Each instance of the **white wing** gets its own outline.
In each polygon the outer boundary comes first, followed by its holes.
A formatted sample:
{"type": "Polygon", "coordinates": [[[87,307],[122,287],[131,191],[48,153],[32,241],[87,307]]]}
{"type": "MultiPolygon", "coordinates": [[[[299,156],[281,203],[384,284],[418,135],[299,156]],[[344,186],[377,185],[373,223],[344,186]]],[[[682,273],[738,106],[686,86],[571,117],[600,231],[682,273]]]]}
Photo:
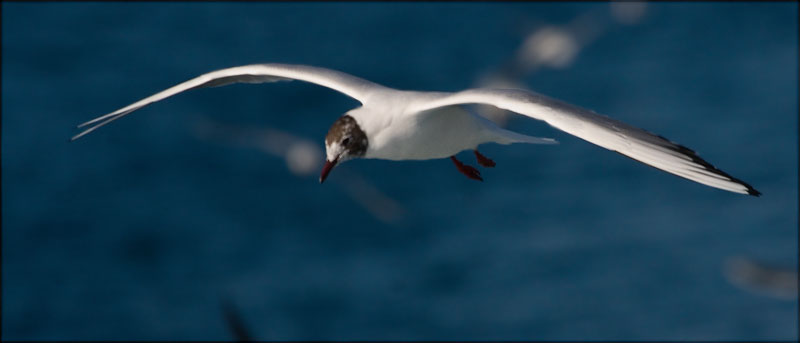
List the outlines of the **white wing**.
{"type": "Polygon", "coordinates": [[[713,187],[733,192],[757,196],[762,194],[748,184],[729,175],[700,158],[695,152],[663,137],[579,107],[529,91],[500,89],[473,89],[447,95],[443,95],[434,100],[422,102],[413,111],[423,111],[445,106],[474,103],[491,105],[536,119],[544,121],[554,127],[592,143],[619,153],[654,167],[693,181],[713,187]]]}
{"type": "Polygon", "coordinates": [[[75,140],[93,131],[142,107],[188,90],[198,88],[222,86],[235,83],[259,83],[280,81],[299,80],[316,84],[336,90],[349,96],[359,101],[363,104],[372,93],[387,88],[363,79],[338,71],[317,67],[298,65],[272,64],[255,64],[218,70],[204,74],[155,94],[108,114],[96,118],[79,125],[78,127],[92,126],[70,139],[75,140]]]}

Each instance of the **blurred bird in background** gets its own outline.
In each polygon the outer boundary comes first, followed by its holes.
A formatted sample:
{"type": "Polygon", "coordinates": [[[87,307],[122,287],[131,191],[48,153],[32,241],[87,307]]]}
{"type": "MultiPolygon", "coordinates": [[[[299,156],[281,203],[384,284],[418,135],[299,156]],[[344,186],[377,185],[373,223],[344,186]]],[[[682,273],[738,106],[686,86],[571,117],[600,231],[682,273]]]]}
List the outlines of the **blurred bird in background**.
{"type": "MultiPolygon", "coordinates": [[[[202,117],[195,121],[192,133],[199,139],[240,148],[254,148],[268,155],[284,159],[288,170],[295,176],[303,178],[313,178],[323,165],[320,161],[324,161],[324,153],[316,142],[273,127],[252,128],[223,123],[206,117],[202,117]]],[[[348,169],[342,168],[339,173],[341,177],[337,178],[332,183],[353,200],[365,211],[378,220],[387,224],[400,225],[406,211],[402,204],[383,192],[358,172],[348,169]]]]}
{"type": "MultiPolygon", "coordinates": [[[[559,70],[569,68],[583,49],[608,32],[613,25],[637,25],[647,13],[647,2],[630,2],[612,1],[606,9],[600,8],[586,11],[563,25],[549,24],[537,25],[524,39],[515,52],[504,62],[477,78],[473,86],[481,88],[507,88],[528,89],[529,79],[534,73],[546,68],[559,70]]],[[[478,112],[502,127],[506,126],[510,117],[509,112],[490,105],[476,105],[478,112]]]]}
{"type": "Polygon", "coordinates": [[[724,266],[724,275],[729,282],[747,291],[776,298],[788,300],[795,300],[798,296],[798,270],[795,268],[783,267],[757,261],[749,257],[739,256],[734,256],[727,259],[724,266]]]}

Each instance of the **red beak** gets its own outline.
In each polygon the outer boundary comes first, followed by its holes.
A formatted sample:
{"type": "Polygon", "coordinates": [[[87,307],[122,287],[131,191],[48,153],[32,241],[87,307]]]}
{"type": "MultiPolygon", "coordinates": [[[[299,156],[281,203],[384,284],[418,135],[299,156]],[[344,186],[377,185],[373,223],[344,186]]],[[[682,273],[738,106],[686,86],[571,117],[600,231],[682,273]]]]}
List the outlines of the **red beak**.
{"type": "Polygon", "coordinates": [[[327,161],[326,159],[326,162],[322,169],[319,181],[321,183],[323,183],[332,169],[335,167],[338,161],[338,157],[333,161],[327,161]]]}

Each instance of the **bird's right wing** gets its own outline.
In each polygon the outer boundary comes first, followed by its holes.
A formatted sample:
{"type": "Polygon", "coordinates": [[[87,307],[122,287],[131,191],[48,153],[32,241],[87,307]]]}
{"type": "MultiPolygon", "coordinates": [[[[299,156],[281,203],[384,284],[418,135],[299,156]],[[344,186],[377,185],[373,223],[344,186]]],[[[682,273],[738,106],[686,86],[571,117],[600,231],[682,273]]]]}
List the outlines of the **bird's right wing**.
{"type": "Polygon", "coordinates": [[[70,139],[75,140],[97,129],[138,109],[150,104],[191,89],[222,86],[235,83],[260,83],[280,81],[301,80],[336,90],[361,102],[362,104],[366,102],[370,95],[377,91],[389,89],[383,86],[342,72],[324,68],[300,65],[274,64],[254,64],[223,69],[207,73],[167,89],[122,108],[79,125],[80,128],[92,125],[70,139]]]}

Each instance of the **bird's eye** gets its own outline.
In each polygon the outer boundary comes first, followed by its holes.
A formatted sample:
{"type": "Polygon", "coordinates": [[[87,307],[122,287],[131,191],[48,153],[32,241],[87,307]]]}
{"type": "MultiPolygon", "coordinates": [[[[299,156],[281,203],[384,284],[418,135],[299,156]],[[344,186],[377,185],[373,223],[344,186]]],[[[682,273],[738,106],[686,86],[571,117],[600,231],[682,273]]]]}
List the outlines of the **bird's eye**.
{"type": "Polygon", "coordinates": [[[349,136],[348,138],[345,138],[342,142],[341,144],[346,146],[347,145],[349,144],[350,140],[349,136]]]}

